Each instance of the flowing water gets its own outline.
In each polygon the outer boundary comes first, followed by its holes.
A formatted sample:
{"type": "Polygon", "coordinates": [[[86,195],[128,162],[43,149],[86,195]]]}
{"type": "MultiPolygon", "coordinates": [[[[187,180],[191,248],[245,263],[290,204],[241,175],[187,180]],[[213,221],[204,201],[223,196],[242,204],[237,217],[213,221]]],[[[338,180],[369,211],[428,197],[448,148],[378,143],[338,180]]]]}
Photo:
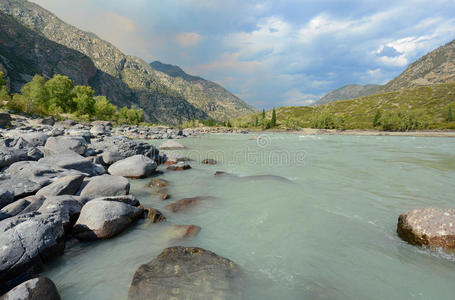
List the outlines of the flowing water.
{"type": "Polygon", "coordinates": [[[181,140],[188,148],[185,152],[196,161],[191,162],[193,169],[181,172],[166,172],[162,177],[172,183],[169,189],[172,199],[163,201],[153,194],[151,188],[144,187],[148,180],[132,180],[132,191],[144,205],[160,209],[168,218],[167,224],[149,224],[142,220],[115,239],[76,245],[68,248],[63,256],[48,266],[45,274],[55,282],[64,299],[125,299],[135,270],[142,264],[150,261],[166,247],[173,245],[199,246],[239,263],[246,274],[245,299],[453,299],[455,294],[455,257],[411,246],[400,240],[396,234],[397,217],[404,211],[422,206],[455,207],[455,139],[443,138],[328,136],[302,136],[286,134],[271,134],[258,141],[248,140],[249,135],[212,135],[181,140]],[[179,242],[171,242],[165,233],[170,224],[194,224],[203,228],[198,236],[179,242]],[[182,197],[211,196],[215,197],[183,213],[172,214],[165,209],[165,205],[182,197]],[[219,161],[218,165],[203,165],[198,162],[208,156],[219,161]],[[224,171],[238,176],[214,176],[215,171],[224,171]],[[245,177],[267,174],[284,177],[245,177]]]}

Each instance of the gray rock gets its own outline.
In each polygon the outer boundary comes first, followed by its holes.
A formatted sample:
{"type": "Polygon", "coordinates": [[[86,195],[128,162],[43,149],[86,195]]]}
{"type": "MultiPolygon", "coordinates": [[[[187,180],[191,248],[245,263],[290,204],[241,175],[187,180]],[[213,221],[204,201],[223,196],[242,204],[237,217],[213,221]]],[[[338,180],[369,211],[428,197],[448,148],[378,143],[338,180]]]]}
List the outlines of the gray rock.
{"type": "Polygon", "coordinates": [[[122,158],[126,158],[135,155],[141,154],[146,156],[154,160],[159,156],[159,151],[154,147],[151,144],[135,141],[123,136],[119,136],[115,137],[105,137],[102,139],[96,141],[92,141],[91,146],[92,148],[106,152],[108,151],[118,153],[122,158]]]}
{"type": "Polygon", "coordinates": [[[160,151],[161,150],[179,150],[187,148],[183,145],[173,140],[169,140],[164,142],[159,146],[160,151]]]}
{"type": "Polygon", "coordinates": [[[35,194],[43,185],[40,183],[24,178],[13,177],[11,178],[7,178],[0,180],[0,199],[0,203],[4,204],[2,207],[7,205],[13,201],[8,203],[7,199],[10,199],[8,192],[12,194],[14,199],[19,199],[31,195],[35,194]]]}
{"type": "Polygon", "coordinates": [[[442,208],[422,208],[408,211],[400,215],[398,220],[397,231],[398,235],[404,240],[413,245],[422,246],[428,246],[434,248],[455,249],[455,208],[450,208],[446,209],[442,208]]]}
{"type": "Polygon", "coordinates": [[[49,116],[51,117],[43,118],[45,119],[41,120],[41,124],[46,125],[53,126],[55,124],[56,120],[53,116],[49,116]]]}
{"type": "Polygon", "coordinates": [[[73,120],[67,119],[69,120],[64,120],[58,123],[62,126],[68,128],[73,126],[77,124],[74,120],[73,120]]]}
{"type": "Polygon", "coordinates": [[[2,208],[8,205],[14,201],[14,193],[13,189],[9,186],[7,185],[3,185],[2,187],[1,182],[3,181],[0,181],[0,208],[2,208]]]}
{"type": "Polygon", "coordinates": [[[108,166],[109,166],[118,161],[123,159],[124,157],[117,152],[106,151],[101,154],[102,161],[103,165],[108,166]]]}
{"type": "Polygon", "coordinates": [[[95,201],[93,200],[85,204],[76,223],[73,230],[74,235],[79,239],[84,240],[105,239],[110,238],[120,233],[143,214],[143,210],[124,203],[113,201],[95,201]]]}
{"type": "Polygon", "coordinates": [[[43,277],[39,277],[37,278],[31,279],[17,286],[1,297],[0,296],[0,300],[42,300],[44,299],[49,300],[61,300],[60,296],[54,283],[50,279],[43,277]]]}
{"type": "Polygon", "coordinates": [[[191,166],[186,162],[177,162],[177,163],[170,165],[167,168],[167,170],[174,171],[181,171],[191,169],[191,166]]]}
{"type": "Polygon", "coordinates": [[[65,152],[69,150],[73,151],[81,155],[85,154],[87,148],[87,144],[86,140],[82,137],[78,136],[58,136],[56,137],[52,137],[48,138],[45,144],[45,150],[51,154],[57,154],[65,152]]]}
{"type": "Polygon", "coordinates": [[[69,175],[64,177],[56,179],[53,183],[39,190],[36,194],[38,196],[43,196],[45,197],[63,195],[74,195],[80,188],[85,177],[84,175],[69,175]]]}
{"type": "Polygon", "coordinates": [[[57,216],[60,220],[64,227],[67,233],[71,230],[79,215],[83,206],[83,202],[79,200],[74,197],[67,195],[62,196],[53,196],[46,199],[37,211],[43,214],[51,214],[57,216]]]}
{"type": "Polygon", "coordinates": [[[70,169],[79,171],[86,174],[90,176],[100,175],[106,173],[105,169],[101,166],[93,164],[90,159],[84,157],[72,151],[66,151],[62,153],[50,156],[47,156],[39,160],[39,163],[50,165],[58,167],[65,169],[70,169]]]}
{"type": "Polygon", "coordinates": [[[24,161],[28,159],[27,151],[22,149],[9,148],[5,147],[0,147],[0,168],[3,168],[9,166],[15,162],[24,161]]]}
{"type": "Polygon", "coordinates": [[[100,124],[95,124],[97,125],[93,125],[90,130],[90,133],[93,137],[105,135],[106,134],[106,130],[104,125],[100,124]]]}
{"type": "Polygon", "coordinates": [[[21,213],[34,202],[39,201],[40,197],[34,196],[28,196],[30,197],[23,198],[13,202],[10,204],[4,207],[0,210],[0,221],[7,218],[15,216],[21,213]]]}
{"type": "Polygon", "coordinates": [[[55,256],[62,253],[64,248],[64,229],[59,217],[51,214],[29,213],[31,214],[23,214],[10,218],[4,220],[0,222],[0,258],[0,290],[3,288],[7,281],[25,273],[34,273],[40,269],[43,263],[49,260],[55,256]]]}
{"type": "Polygon", "coordinates": [[[48,135],[40,132],[34,132],[26,134],[20,136],[34,147],[40,146],[44,146],[45,145],[47,140],[49,137],[48,135]]]}
{"type": "Polygon", "coordinates": [[[60,127],[54,127],[49,133],[49,135],[53,137],[60,136],[64,134],[64,129],[60,127]]]}
{"type": "Polygon", "coordinates": [[[109,167],[108,171],[111,175],[127,177],[128,178],[142,178],[150,176],[156,169],[158,165],[154,161],[147,157],[143,155],[136,155],[119,161],[113,164],[109,167]]]}
{"type": "Polygon", "coordinates": [[[12,120],[11,116],[7,113],[0,113],[0,127],[2,128],[6,128],[11,126],[11,122],[12,120]]]}
{"type": "Polygon", "coordinates": [[[132,195],[121,195],[123,196],[118,196],[102,197],[94,199],[93,200],[93,201],[97,200],[102,201],[112,201],[121,202],[136,207],[140,205],[140,203],[138,199],[132,195]]]}
{"type": "Polygon", "coordinates": [[[133,300],[146,299],[150,300],[157,299],[173,299],[177,300],[184,299],[242,299],[242,294],[244,277],[243,273],[235,263],[212,252],[199,248],[171,247],[164,250],[160,255],[150,262],[139,267],[134,276],[128,294],[128,299],[133,300]]]}
{"type": "Polygon", "coordinates": [[[92,178],[87,185],[83,188],[81,192],[81,196],[90,198],[94,198],[108,196],[120,196],[129,194],[130,185],[127,179],[121,176],[101,175],[92,178]]]}

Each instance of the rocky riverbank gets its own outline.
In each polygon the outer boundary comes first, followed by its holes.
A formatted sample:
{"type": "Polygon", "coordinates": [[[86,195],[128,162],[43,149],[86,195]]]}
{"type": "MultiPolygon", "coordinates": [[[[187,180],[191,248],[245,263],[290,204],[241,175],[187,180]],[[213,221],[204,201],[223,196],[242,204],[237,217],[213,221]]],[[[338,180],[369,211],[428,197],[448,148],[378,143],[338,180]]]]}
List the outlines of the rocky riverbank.
{"type": "MultiPolygon", "coordinates": [[[[7,293],[0,299],[44,299],[43,295],[52,299],[61,299],[55,286],[48,278],[39,277],[44,265],[54,258],[64,253],[67,244],[77,241],[89,241],[94,242],[115,237],[140,219],[148,219],[149,223],[166,222],[166,216],[156,209],[143,206],[130,192],[130,180],[141,178],[154,177],[149,186],[162,188],[169,183],[156,177],[163,173],[157,170],[158,165],[166,163],[168,172],[182,171],[192,168],[186,160],[170,159],[153,146],[137,139],[177,139],[204,134],[204,130],[178,130],[164,127],[114,126],[108,122],[97,122],[90,124],[79,124],[73,121],[56,122],[53,118],[36,119],[1,114],[0,163],[0,246],[0,294],[7,293]]],[[[164,250],[162,255],[139,269],[134,278],[129,295],[129,299],[160,299],[171,295],[176,299],[193,295],[201,299],[231,299],[240,297],[241,270],[232,262],[204,249],[177,247],[164,250]],[[195,287],[188,284],[192,279],[188,274],[194,271],[201,275],[198,280],[206,287],[203,294],[195,287]],[[167,274],[168,267],[178,262],[174,267],[183,271],[167,274]],[[164,273],[169,277],[167,286],[158,281],[164,273]],[[155,283],[161,287],[159,294],[155,290],[155,283]],[[217,288],[221,282],[224,288],[217,288]]],[[[176,240],[197,235],[202,228],[192,225],[173,225],[168,231],[169,239],[176,240]]],[[[174,203],[170,213],[182,210],[210,197],[198,197],[191,200],[183,199],[174,203]]],[[[185,146],[171,140],[162,144],[161,149],[180,149],[185,146]]]]}

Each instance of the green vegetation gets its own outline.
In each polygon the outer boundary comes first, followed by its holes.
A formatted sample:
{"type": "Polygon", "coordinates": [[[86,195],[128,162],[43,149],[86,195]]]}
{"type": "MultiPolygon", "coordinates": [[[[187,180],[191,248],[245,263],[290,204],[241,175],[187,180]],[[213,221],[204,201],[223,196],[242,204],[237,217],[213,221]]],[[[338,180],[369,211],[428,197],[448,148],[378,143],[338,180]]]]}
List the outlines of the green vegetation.
{"type": "Polygon", "coordinates": [[[0,76],[0,97],[2,96],[1,91],[6,91],[7,98],[7,102],[6,106],[8,109],[28,114],[51,115],[61,119],[61,114],[69,114],[72,118],[85,121],[98,120],[108,120],[123,124],[132,124],[137,125],[143,121],[144,115],[143,111],[133,106],[131,108],[123,107],[118,110],[117,106],[113,105],[105,96],[94,96],[95,92],[90,86],[74,86],[73,81],[66,76],[56,74],[51,79],[47,80],[43,77],[39,75],[35,75],[31,81],[25,84],[21,90],[20,94],[15,94],[10,99],[2,76],[0,76]]]}
{"type": "Polygon", "coordinates": [[[10,100],[10,97],[8,88],[6,84],[6,82],[3,77],[4,75],[4,74],[1,70],[0,72],[0,102],[6,101],[10,100]]]}
{"type": "MultiPolygon", "coordinates": [[[[363,97],[355,99],[334,102],[318,106],[282,107],[275,110],[276,121],[276,129],[318,128],[323,129],[373,129],[389,131],[401,131],[435,129],[455,129],[455,120],[452,112],[455,107],[455,83],[440,84],[363,97]]],[[[274,114],[273,110],[240,117],[232,121],[232,126],[240,128],[267,129],[275,126],[264,126],[264,121],[271,120],[274,114]]]]}

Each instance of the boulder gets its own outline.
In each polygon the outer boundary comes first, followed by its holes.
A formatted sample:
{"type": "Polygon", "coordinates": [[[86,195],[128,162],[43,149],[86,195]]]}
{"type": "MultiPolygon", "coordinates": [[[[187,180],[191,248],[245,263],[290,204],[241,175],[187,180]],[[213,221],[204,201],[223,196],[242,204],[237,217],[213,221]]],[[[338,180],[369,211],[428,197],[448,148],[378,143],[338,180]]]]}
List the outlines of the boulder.
{"type": "MultiPolygon", "coordinates": [[[[34,196],[28,196],[30,197],[23,198],[13,202],[10,204],[0,209],[0,221],[7,218],[15,216],[21,213],[34,202],[39,201],[40,197],[34,196]]],[[[41,206],[42,202],[40,205],[41,206]]]]}
{"type": "Polygon", "coordinates": [[[144,208],[144,217],[149,220],[150,220],[151,223],[157,223],[164,222],[166,221],[166,217],[158,210],[151,208],[144,208]]]}
{"type": "Polygon", "coordinates": [[[158,188],[166,187],[170,184],[169,183],[167,180],[154,178],[152,179],[151,179],[147,185],[147,186],[152,187],[160,187],[158,188]]]}
{"type": "Polygon", "coordinates": [[[59,300],[61,299],[57,289],[54,283],[49,279],[45,277],[37,277],[24,282],[14,288],[0,298],[0,300],[44,300],[42,299],[51,300],[59,300]]]}
{"type": "Polygon", "coordinates": [[[90,129],[90,134],[94,137],[98,136],[102,136],[106,134],[106,130],[104,125],[102,124],[94,124],[90,129]]]}
{"type": "Polygon", "coordinates": [[[58,167],[65,169],[70,169],[79,171],[89,176],[101,175],[106,173],[106,172],[103,166],[93,164],[91,160],[82,156],[75,152],[66,150],[66,151],[55,155],[47,156],[39,160],[39,163],[44,164],[50,165],[58,167]]]}
{"type": "Polygon", "coordinates": [[[134,141],[126,137],[122,136],[117,136],[115,137],[104,137],[96,141],[92,141],[91,146],[92,148],[106,152],[108,151],[118,153],[123,159],[135,155],[141,154],[146,156],[150,158],[155,161],[158,161],[159,155],[159,151],[155,147],[148,143],[134,141]]]}
{"type": "Polygon", "coordinates": [[[78,200],[74,197],[67,195],[61,196],[53,196],[46,199],[38,210],[42,214],[51,214],[58,217],[64,228],[66,233],[68,233],[71,231],[72,227],[78,218],[80,213],[83,206],[83,201],[78,200]]]}
{"type": "Polygon", "coordinates": [[[441,208],[421,208],[408,211],[400,215],[398,220],[397,231],[398,235],[404,240],[413,245],[419,246],[440,247],[446,249],[455,249],[455,209],[451,208],[447,209],[441,208]]]}
{"type": "Polygon", "coordinates": [[[166,229],[165,234],[166,238],[170,241],[175,241],[190,237],[194,237],[195,236],[201,231],[201,227],[193,225],[173,225],[166,229]]]}
{"type": "Polygon", "coordinates": [[[7,205],[13,201],[7,203],[10,198],[11,200],[11,194],[13,195],[13,199],[18,199],[32,195],[36,193],[43,185],[40,183],[24,178],[12,177],[13,178],[8,178],[0,180],[0,208],[7,205]]]}
{"type": "Polygon", "coordinates": [[[23,134],[21,137],[31,145],[34,147],[40,146],[44,146],[46,142],[49,137],[47,134],[40,132],[31,132],[33,133],[23,134]]]}
{"type": "Polygon", "coordinates": [[[204,196],[205,197],[200,197],[184,198],[177,201],[176,203],[172,203],[166,206],[166,208],[175,213],[175,212],[179,212],[187,209],[194,206],[199,203],[203,200],[213,199],[212,197],[208,197],[204,196]]]}
{"type": "Polygon", "coordinates": [[[67,175],[69,176],[62,177],[57,179],[51,184],[39,190],[36,194],[38,196],[43,196],[45,197],[63,195],[72,195],[76,194],[79,189],[80,188],[85,177],[84,175],[67,175]]]}
{"type": "Polygon", "coordinates": [[[122,196],[118,196],[100,197],[92,200],[107,201],[112,201],[124,203],[129,205],[137,207],[140,206],[140,203],[138,199],[132,195],[120,195],[122,196]]]}
{"type": "Polygon", "coordinates": [[[124,203],[113,201],[95,201],[93,200],[84,205],[79,217],[73,229],[73,233],[79,240],[88,240],[105,239],[110,238],[120,233],[143,214],[143,209],[134,207],[124,203]]]}
{"type": "Polygon", "coordinates": [[[1,183],[3,182],[4,183],[6,181],[0,181],[0,208],[6,207],[14,201],[14,191],[12,187],[7,184],[2,185],[1,183]]]}
{"type": "Polygon", "coordinates": [[[179,150],[187,148],[183,145],[173,140],[169,140],[164,142],[159,146],[160,151],[161,150],[179,150]]]}
{"type": "Polygon", "coordinates": [[[52,126],[55,124],[56,120],[53,116],[52,116],[42,119],[40,123],[43,125],[47,125],[52,126]]]}
{"type": "Polygon", "coordinates": [[[7,281],[13,279],[18,276],[24,277],[25,274],[33,274],[40,270],[43,263],[62,253],[64,248],[64,229],[62,225],[61,220],[58,216],[51,214],[40,214],[36,213],[23,214],[0,221],[0,262],[0,290],[4,289],[7,281]]]}
{"type": "Polygon", "coordinates": [[[74,120],[66,119],[68,120],[64,120],[58,123],[60,124],[60,125],[66,128],[68,128],[73,126],[77,124],[74,120]]]}
{"type": "Polygon", "coordinates": [[[180,246],[167,248],[157,257],[150,262],[139,267],[134,276],[128,294],[128,299],[133,300],[146,299],[150,300],[157,299],[173,299],[177,300],[184,299],[221,299],[225,300],[230,299],[234,300],[242,298],[244,276],[242,271],[235,263],[228,259],[221,257],[210,251],[201,248],[183,247],[180,246]]]}
{"type": "Polygon", "coordinates": [[[93,177],[85,187],[81,190],[81,196],[90,198],[94,198],[108,196],[120,196],[129,194],[130,185],[127,179],[121,176],[101,175],[102,176],[93,177]]]}
{"type": "Polygon", "coordinates": [[[217,161],[213,159],[204,159],[203,161],[202,159],[202,164],[206,164],[213,165],[217,164],[217,161]]]}
{"type": "Polygon", "coordinates": [[[170,164],[167,168],[167,170],[174,171],[181,171],[191,169],[191,166],[186,162],[178,162],[178,163],[171,165],[170,164]]]}
{"type": "Polygon", "coordinates": [[[53,137],[48,138],[45,144],[45,150],[50,154],[57,154],[65,152],[69,150],[77,153],[81,155],[85,154],[87,147],[87,142],[83,137],[79,136],[59,136],[53,137]]]}
{"type": "Polygon", "coordinates": [[[7,167],[16,162],[23,161],[27,160],[28,158],[27,151],[24,149],[20,149],[5,147],[0,147],[0,168],[2,168],[7,167]]]}
{"type": "Polygon", "coordinates": [[[124,157],[120,154],[117,152],[106,151],[101,154],[102,162],[103,165],[108,166],[109,166],[118,161],[123,159],[124,157]]]}
{"type": "Polygon", "coordinates": [[[108,172],[112,175],[117,176],[121,176],[129,178],[142,178],[150,176],[156,169],[158,165],[154,161],[147,157],[143,155],[134,155],[136,156],[129,157],[125,159],[118,161],[110,166],[108,172]]]}
{"type": "Polygon", "coordinates": [[[11,116],[7,113],[0,113],[0,127],[3,128],[7,128],[11,126],[11,122],[12,120],[11,116]]]}

